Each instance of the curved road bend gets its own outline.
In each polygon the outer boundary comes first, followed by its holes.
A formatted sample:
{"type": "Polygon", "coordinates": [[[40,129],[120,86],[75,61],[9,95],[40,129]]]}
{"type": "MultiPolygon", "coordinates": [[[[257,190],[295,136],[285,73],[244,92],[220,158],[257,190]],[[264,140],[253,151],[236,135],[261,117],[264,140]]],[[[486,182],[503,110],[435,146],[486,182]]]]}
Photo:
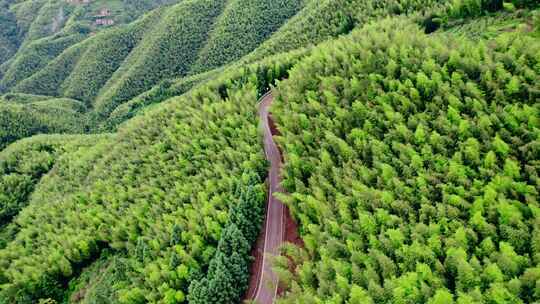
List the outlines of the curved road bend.
{"type": "Polygon", "coordinates": [[[273,94],[269,93],[261,99],[259,106],[259,114],[264,134],[264,148],[267,160],[270,162],[269,179],[269,191],[267,212],[264,230],[264,247],[262,267],[257,273],[258,274],[256,291],[253,300],[259,304],[272,304],[277,295],[278,283],[278,279],[272,270],[272,257],[279,255],[279,248],[282,244],[284,239],[284,215],[285,209],[283,204],[273,194],[277,192],[282,192],[280,173],[280,169],[282,165],[281,156],[279,149],[273,139],[272,129],[270,123],[269,107],[273,100],[273,94]]]}

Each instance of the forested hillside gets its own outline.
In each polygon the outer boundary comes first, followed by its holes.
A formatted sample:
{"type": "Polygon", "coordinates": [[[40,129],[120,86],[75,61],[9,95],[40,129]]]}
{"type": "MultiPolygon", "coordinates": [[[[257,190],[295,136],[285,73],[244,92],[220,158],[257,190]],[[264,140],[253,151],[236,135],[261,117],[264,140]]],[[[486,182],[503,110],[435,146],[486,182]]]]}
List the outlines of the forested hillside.
{"type": "Polygon", "coordinates": [[[2,37],[6,37],[13,42],[14,46],[11,53],[7,53],[0,63],[2,63],[11,57],[18,48],[22,50],[43,38],[49,38],[53,36],[70,36],[78,33],[87,35],[115,25],[128,23],[133,21],[146,12],[160,6],[177,2],[173,0],[161,0],[155,1],[143,0],[17,0],[1,0],[2,13],[0,23],[2,27],[2,37]],[[98,20],[113,20],[108,24],[101,24],[98,20]]]}
{"type": "Polygon", "coordinates": [[[163,79],[185,76],[188,72],[197,54],[207,39],[209,27],[221,12],[226,1],[201,0],[195,1],[188,1],[183,2],[168,10],[156,26],[145,38],[129,56],[126,60],[126,64],[119,69],[104,86],[96,102],[96,111],[101,114],[106,115],[120,104],[149,89],[163,79]]]}
{"type": "Polygon", "coordinates": [[[89,104],[93,101],[99,90],[108,80],[135,46],[142,38],[146,29],[153,26],[162,15],[162,11],[156,11],[129,25],[116,28],[90,38],[79,44],[72,46],[38,72],[18,84],[12,91],[55,96],[64,96],[77,99],[89,104]]]}
{"type": "MultiPolygon", "coordinates": [[[[116,23],[108,28],[87,24],[88,15],[77,15],[72,26],[65,25],[61,30],[38,34],[36,30],[49,25],[39,26],[39,20],[48,18],[46,13],[66,6],[89,13],[105,7],[109,9],[110,17],[125,22],[131,19],[125,16],[127,9],[123,9],[114,3],[95,1],[86,4],[81,1],[66,4],[61,1],[51,1],[44,4],[36,20],[26,27],[20,26],[22,45],[17,54],[2,66],[0,87],[9,92],[51,96],[55,98],[65,97],[83,102],[87,107],[85,122],[90,121],[90,128],[83,128],[92,131],[105,129],[110,130],[133,115],[116,114],[140,102],[132,101],[148,91],[172,82],[191,83],[191,79],[203,79],[200,74],[236,61],[253,50],[266,40],[285,22],[303,7],[303,1],[286,2],[252,1],[245,3],[241,1],[212,1],[190,0],[186,1],[167,1],[168,6],[141,4],[138,12],[143,12],[154,6],[158,7],[129,24],[116,23]]],[[[22,122],[19,127],[29,135],[49,131],[45,130],[38,131],[22,122]]],[[[9,13],[29,9],[22,3],[11,4],[9,13]]],[[[4,144],[20,138],[21,131],[6,129],[11,139],[4,144]]],[[[137,1],[122,1],[125,7],[133,6],[137,1]]],[[[14,117],[12,108],[1,110],[14,117]]],[[[175,95],[163,94],[159,101],[175,95]]],[[[19,13],[21,22],[26,13],[19,13]]]]}
{"type": "MultiPolygon", "coordinates": [[[[51,170],[58,158],[63,154],[74,151],[77,149],[87,148],[95,145],[95,143],[108,137],[106,135],[94,136],[87,136],[43,135],[22,140],[6,149],[0,153],[0,168],[1,172],[0,193],[1,197],[0,201],[1,205],[0,216],[0,227],[8,224],[15,215],[27,205],[30,196],[41,177],[51,170]]],[[[5,240],[0,240],[0,247],[5,247],[5,240]]]]}
{"type": "Polygon", "coordinates": [[[305,249],[290,251],[298,265],[294,274],[287,275],[292,291],[281,303],[313,303],[319,301],[359,303],[530,303],[540,300],[539,191],[540,72],[539,67],[540,42],[524,35],[504,34],[489,42],[472,42],[445,34],[429,37],[408,21],[387,19],[365,27],[348,38],[335,42],[304,60],[292,70],[291,77],[279,85],[280,101],[274,109],[285,155],[284,185],[289,194],[283,197],[300,223],[305,249]]]}
{"type": "Polygon", "coordinates": [[[278,29],[282,24],[296,13],[302,6],[303,0],[277,1],[272,2],[261,0],[237,0],[235,1],[230,1],[220,17],[210,35],[210,36],[203,49],[199,52],[197,61],[192,69],[192,73],[210,70],[239,59],[250,52],[257,47],[278,29]]]}
{"type": "Polygon", "coordinates": [[[0,0],[0,179],[0,303],[241,303],[248,288],[252,250],[263,225],[267,188],[267,170],[256,100],[271,89],[275,100],[271,110],[283,156],[283,194],[279,195],[297,223],[301,241],[283,247],[283,255],[271,260],[281,281],[277,303],[413,303],[524,303],[540,302],[540,8],[534,0],[383,0],[279,0],[161,0],[0,0]]]}
{"type": "Polygon", "coordinates": [[[17,39],[17,26],[16,19],[13,13],[9,11],[9,5],[10,3],[6,0],[0,1],[0,63],[1,64],[11,57],[14,53],[16,51],[18,42],[17,39]]]}
{"type": "MultiPolygon", "coordinates": [[[[229,211],[239,199],[249,199],[250,204],[263,208],[263,192],[259,179],[264,176],[264,163],[258,136],[255,104],[258,94],[268,83],[266,78],[287,69],[296,57],[286,56],[277,61],[269,61],[240,72],[230,73],[185,97],[179,99],[133,120],[122,129],[114,140],[104,140],[87,150],[82,150],[62,156],[49,174],[43,178],[31,197],[27,207],[14,219],[18,232],[0,253],[1,277],[4,282],[0,299],[25,303],[48,297],[57,299],[73,295],[63,293],[62,284],[77,276],[81,269],[107,248],[113,249],[125,265],[121,280],[110,286],[104,286],[101,292],[114,294],[111,302],[137,303],[146,299],[153,302],[164,299],[182,302],[187,295],[190,282],[204,273],[213,257],[222,231],[229,218],[229,211]],[[246,197],[236,195],[246,191],[246,197]],[[39,221],[44,225],[35,225],[39,221]]],[[[244,229],[245,239],[252,242],[259,226],[244,229]]],[[[247,216],[241,221],[249,223],[255,217],[247,216]]],[[[245,258],[247,251],[238,253],[245,258]]]]}
{"type": "Polygon", "coordinates": [[[86,110],[86,107],[78,101],[65,98],[58,98],[52,99],[49,97],[41,98],[38,96],[29,96],[29,99],[24,96],[15,95],[10,98],[0,99],[0,149],[2,149],[9,143],[18,139],[41,133],[84,133],[88,125],[87,117],[83,114],[86,110]]]}

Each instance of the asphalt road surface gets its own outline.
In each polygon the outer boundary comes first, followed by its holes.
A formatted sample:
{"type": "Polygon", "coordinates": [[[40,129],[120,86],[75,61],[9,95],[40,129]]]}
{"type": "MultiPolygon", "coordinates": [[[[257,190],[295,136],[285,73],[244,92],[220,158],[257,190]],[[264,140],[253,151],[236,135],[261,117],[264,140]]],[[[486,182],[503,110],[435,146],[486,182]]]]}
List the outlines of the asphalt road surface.
{"type": "Polygon", "coordinates": [[[275,129],[271,127],[270,121],[269,108],[273,100],[273,96],[270,92],[262,98],[259,107],[259,114],[264,134],[264,148],[267,160],[270,162],[269,179],[269,192],[266,218],[264,230],[264,246],[263,259],[260,271],[257,271],[257,287],[254,299],[257,304],[272,304],[277,295],[278,283],[278,279],[272,270],[272,257],[279,255],[279,247],[283,244],[285,231],[284,224],[285,209],[283,203],[273,195],[277,192],[282,192],[280,173],[280,169],[282,164],[280,151],[273,139],[275,129]]]}

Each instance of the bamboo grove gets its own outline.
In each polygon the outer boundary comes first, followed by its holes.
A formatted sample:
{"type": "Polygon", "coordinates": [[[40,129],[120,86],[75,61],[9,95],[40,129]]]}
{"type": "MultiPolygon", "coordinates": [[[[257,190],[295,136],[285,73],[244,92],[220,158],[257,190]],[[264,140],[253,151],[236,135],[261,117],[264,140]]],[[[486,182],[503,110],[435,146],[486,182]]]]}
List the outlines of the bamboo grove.
{"type": "MultiPolygon", "coordinates": [[[[223,230],[240,229],[243,241],[249,249],[260,227],[264,198],[262,181],[265,176],[266,166],[259,138],[255,103],[261,91],[285,72],[300,57],[294,54],[280,57],[222,77],[159,109],[154,110],[136,118],[120,129],[116,135],[96,142],[90,147],[59,155],[50,173],[43,177],[27,202],[20,201],[28,206],[20,211],[14,220],[15,234],[6,236],[4,248],[0,250],[0,280],[2,284],[0,299],[8,302],[29,303],[48,298],[60,301],[79,292],[75,282],[66,294],[64,286],[72,279],[85,275],[85,267],[104,252],[113,251],[114,265],[122,265],[123,277],[101,293],[113,293],[112,303],[166,302],[171,303],[182,302],[187,298],[190,282],[205,274],[212,261],[227,241],[220,241],[223,230]]],[[[238,256],[247,265],[249,252],[243,250],[238,256]]]]}
{"type": "Polygon", "coordinates": [[[428,37],[416,25],[396,19],[378,22],[319,50],[293,68],[290,78],[278,86],[279,102],[273,109],[281,135],[279,139],[285,155],[284,184],[289,194],[284,197],[300,225],[306,251],[290,250],[298,265],[294,272],[286,276],[293,291],[281,303],[344,303],[532,303],[540,299],[540,252],[539,165],[540,97],[539,42],[533,38],[514,34],[503,35],[488,43],[455,39],[447,35],[428,37]]]}
{"type": "Polygon", "coordinates": [[[0,0],[0,93],[0,191],[0,303],[167,303],[240,303],[248,284],[251,250],[263,222],[267,168],[255,102],[270,89],[276,98],[271,111],[280,135],[275,138],[284,155],[282,198],[297,222],[303,246],[285,245],[274,269],[281,279],[279,303],[412,303],[534,303],[540,301],[539,139],[540,131],[540,11],[535,0],[463,0],[322,0],[284,1],[132,0],[108,2],[118,24],[105,28],[92,27],[88,22],[104,2],[97,0],[86,6],[54,0],[21,1],[0,0]]]}

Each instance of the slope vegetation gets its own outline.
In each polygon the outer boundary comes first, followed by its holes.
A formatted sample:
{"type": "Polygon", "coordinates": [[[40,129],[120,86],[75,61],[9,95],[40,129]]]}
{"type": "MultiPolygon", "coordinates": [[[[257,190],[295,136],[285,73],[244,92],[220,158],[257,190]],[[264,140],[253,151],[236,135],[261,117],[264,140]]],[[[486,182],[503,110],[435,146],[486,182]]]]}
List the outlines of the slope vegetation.
{"type": "Polygon", "coordinates": [[[10,143],[19,139],[42,133],[83,133],[87,127],[86,116],[81,112],[86,109],[78,101],[67,99],[48,99],[42,101],[23,103],[7,102],[0,100],[0,150],[10,143]]]}
{"type": "MultiPolygon", "coordinates": [[[[282,196],[299,224],[305,247],[285,246],[283,256],[276,258],[284,303],[534,303],[540,301],[539,241],[539,71],[538,14],[525,7],[537,5],[534,1],[439,1],[425,0],[265,2],[186,0],[169,7],[162,7],[125,26],[104,30],[66,49],[12,86],[12,91],[45,94],[50,96],[9,93],[0,101],[1,147],[23,136],[45,132],[82,132],[115,129],[117,134],[98,136],[38,136],[9,145],[0,155],[0,303],[238,303],[246,287],[252,246],[262,222],[266,169],[255,101],[273,86],[277,104],[271,109],[280,135],[276,139],[284,153],[283,184],[289,194],[282,196]],[[243,27],[230,23],[236,11],[252,12],[247,3],[259,8],[258,17],[277,16],[269,25],[243,13],[237,16],[243,27]],[[245,38],[228,42],[221,35],[245,38]],[[519,25],[499,27],[509,19],[519,25]],[[295,49],[272,57],[266,56],[295,49]]],[[[56,34],[23,43],[20,54],[3,65],[6,72],[32,44],[62,37],[79,19],[70,17],[56,34]]],[[[32,21],[19,19],[19,31],[35,32],[32,21]]],[[[9,8],[27,10],[32,6],[21,0],[9,8]]],[[[36,1],[36,6],[54,5],[48,1],[36,1]]],[[[121,1],[145,6],[146,1],[121,1]]]]}
{"type": "Polygon", "coordinates": [[[141,39],[147,29],[152,27],[156,21],[160,18],[162,10],[157,10],[126,26],[103,32],[78,44],[66,50],[52,61],[44,68],[18,84],[12,91],[55,96],[64,96],[80,100],[90,104],[101,88],[118,68],[134,47],[141,39]]]}
{"type": "Polygon", "coordinates": [[[192,69],[191,74],[216,68],[239,59],[253,50],[266,40],[287,20],[298,12],[302,5],[304,0],[278,1],[256,0],[235,0],[229,2],[223,13],[218,20],[205,46],[199,54],[197,61],[192,69]]]}
{"type": "Polygon", "coordinates": [[[298,262],[291,293],[282,303],[331,301],[348,301],[352,303],[492,303],[530,303],[538,300],[540,207],[538,203],[538,139],[540,123],[538,54],[540,50],[538,41],[520,34],[505,34],[487,44],[444,36],[428,37],[416,26],[403,21],[385,20],[356,32],[350,37],[326,46],[294,68],[289,79],[279,86],[280,99],[274,108],[285,156],[284,185],[290,194],[284,198],[300,223],[306,253],[294,255],[298,262]]]}
{"type": "Polygon", "coordinates": [[[89,105],[97,95],[100,89],[120,66],[123,61],[143,37],[147,28],[151,28],[156,21],[161,17],[160,11],[156,11],[140,20],[123,28],[112,30],[95,37],[95,41],[88,41],[89,46],[82,55],[82,59],[73,67],[73,71],[62,85],[63,96],[83,101],[89,105]]]}
{"type": "Polygon", "coordinates": [[[1,0],[0,5],[3,9],[0,18],[0,23],[3,27],[0,33],[0,40],[7,42],[1,46],[8,50],[2,56],[0,63],[4,63],[0,69],[6,76],[0,83],[3,87],[3,90],[10,89],[26,78],[34,74],[69,47],[78,42],[106,29],[131,22],[147,12],[157,7],[175,3],[177,0],[162,0],[158,1],[142,0],[113,0],[109,1],[97,0],[92,0],[87,3],[81,1],[37,0],[16,1],[8,0],[1,0]],[[100,25],[98,21],[111,21],[110,25],[100,25]]]}
{"type": "MultiPolygon", "coordinates": [[[[160,8],[126,26],[100,32],[73,45],[75,41],[56,47],[55,41],[67,41],[68,37],[83,39],[87,34],[71,34],[64,30],[55,35],[30,43],[5,67],[5,76],[2,80],[4,87],[17,92],[73,98],[94,106],[96,112],[105,117],[117,107],[165,80],[178,79],[234,62],[254,49],[266,40],[273,39],[273,34],[303,7],[303,1],[241,1],[215,1],[189,0],[164,9],[160,8]],[[46,55],[41,57],[39,49],[46,55]]],[[[318,8],[312,5],[311,9],[318,8]]]]}
{"type": "MultiPolygon", "coordinates": [[[[61,299],[66,291],[62,283],[77,277],[82,267],[96,259],[105,248],[112,248],[116,254],[125,253],[126,275],[113,287],[113,302],[129,303],[169,301],[184,302],[191,282],[207,272],[209,264],[218,265],[209,278],[213,282],[230,284],[217,278],[228,274],[221,271],[237,265],[242,270],[233,278],[246,278],[247,250],[233,260],[222,260],[216,252],[228,253],[230,249],[218,249],[221,243],[236,246],[234,242],[252,240],[257,233],[246,226],[253,217],[240,216],[230,222],[232,209],[240,198],[237,193],[248,192],[250,184],[260,190],[251,203],[261,207],[264,201],[260,193],[265,164],[259,141],[255,103],[259,92],[297,60],[298,56],[286,56],[277,61],[271,60],[244,70],[230,72],[185,96],[132,120],[121,129],[114,141],[99,143],[89,149],[66,154],[56,162],[54,168],[37,186],[26,208],[13,220],[20,230],[0,253],[0,277],[3,283],[0,294],[0,299],[9,302],[28,303],[43,298],[61,299]],[[222,230],[226,228],[235,233],[221,242],[222,230]],[[257,182],[247,183],[255,174],[257,182]],[[238,227],[244,236],[238,234],[233,226],[238,227]]],[[[229,285],[232,295],[240,296],[238,287],[245,284],[245,280],[229,285]]]]}
{"type": "Polygon", "coordinates": [[[223,8],[225,1],[195,0],[184,1],[168,10],[159,23],[144,39],[130,55],[126,60],[126,64],[115,73],[104,87],[97,98],[96,103],[96,112],[107,114],[121,103],[149,89],[163,79],[186,75],[194,61],[199,50],[207,39],[208,31],[212,24],[223,8]]]}
{"type": "Polygon", "coordinates": [[[0,84],[1,87],[8,89],[14,86],[19,82],[32,75],[45,66],[53,59],[60,54],[67,48],[78,42],[82,41],[85,36],[81,34],[74,34],[76,35],[48,37],[32,43],[27,46],[17,54],[5,72],[0,84]]]}
{"type": "Polygon", "coordinates": [[[295,49],[322,42],[340,35],[349,33],[353,28],[362,26],[368,22],[389,15],[414,14],[422,14],[438,7],[444,7],[449,1],[422,0],[404,1],[394,0],[374,1],[352,0],[325,0],[321,1],[307,1],[305,8],[292,18],[266,41],[252,53],[244,59],[248,61],[259,59],[270,55],[295,49]]]}
{"type": "Polygon", "coordinates": [[[10,3],[5,0],[1,0],[0,3],[0,65],[7,60],[16,52],[18,40],[18,34],[17,23],[16,19],[14,15],[8,8],[10,3]]]}
{"type": "Polygon", "coordinates": [[[64,154],[81,148],[93,146],[99,140],[101,140],[107,136],[83,136],[77,135],[73,136],[59,135],[43,135],[22,140],[0,152],[0,228],[9,223],[14,216],[27,205],[30,195],[41,178],[50,171],[59,157],[64,154]]]}
{"type": "Polygon", "coordinates": [[[218,69],[207,72],[198,74],[193,76],[171,80],[166,80],[155,86],[151,89],[139,95],[127,102],[120,105],[111,113],[107,119],[100,123],[99,129],[106,130],[115,130],[118,126],[145,111],[147,111],[164,101],[176,96],[180,96],[188,92],[193,88],[217,77],[224,70],[218,69]]]}
{"type": "MultiPolygon", "coordinates": [[[[12,92],[51,96],[53,98],[65,97],[84,102],[88,108],[87,119],[92,130],[112,130],[147,106],[186,92],[194,85],[208,79],[210,75],[216,75],[221,65],[233,62],[259,45],[302,7],[301,1],[286,2],[262,1],[246,3],[242,1],[223,1],[189,0],[167,7],[160,7],[129,24],[102,31],[89,38],[83,33],[71,34],[64,30],[33,42],[29,41],[7,65],[4,77],[0,82],[12,92]],[[219,68],[203,73],[197,72],[214,68],[219,68]]],[[[24,134],[29,135],[49,131],[45,128],[37,129],[24,120],[19,124],[22,129],[34,130],[24,134]]],[[[21,3],[11,7],[21,10],[26,7],[21,3]]],[[[13,135],[10,140],[18,139],[20,135],[13,135]]],[[[64,130],[73,130],[72,126],[66,126],[64,130]]],[[[80,130],[89,129],[81,125],[80,130]]]]}

